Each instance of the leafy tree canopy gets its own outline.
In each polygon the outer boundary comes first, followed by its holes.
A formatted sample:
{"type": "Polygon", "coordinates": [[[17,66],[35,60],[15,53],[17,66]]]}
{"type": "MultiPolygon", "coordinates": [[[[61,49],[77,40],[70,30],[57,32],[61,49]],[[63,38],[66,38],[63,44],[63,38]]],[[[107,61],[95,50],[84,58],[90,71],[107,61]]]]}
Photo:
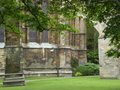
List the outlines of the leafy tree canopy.
{"type": "MultiPolygon", "coordinates": [[[[10,30],[16,33],[20,34],[20,29],[18,29],[18,22],[25,24],[28,27],[33,28],[40,31],[47,30],[61,30],[76,31],[75,29],[68,25],[68,23],[64,21],[69,20],[63,16],[62,17],[63,12],[58,10],[57,10],[59,6],[58,1],[57,2],[56,0],[54,4],[53,1],[43,0],[44,1],[40,0],[1,0],[0,3],[0,25],[5,27],[7,29],[5,30],[10,30]],[[56,7],[56,3],[57,5],[58,3],[57,8],[56,7]],[[46,4],[48,5],[45,5],[46,4]]],[[[70,14],[70,11],[69,12],[70,14]]]]}
{"type": "Polygon", "coordinates": [[[107,53],[108,56],[120,57],[120,0],[81,0],[79,0],[84,2],[85,1],[85,12],[88,20],[89,18],[89,21],[98,21],[106,23],[107,26],[104,31],[105,35],[104,37],[106,38],[104,39],[109,38],[110,38],[110,44],[112,47],[107,53]]]}
{"type": "Polygon", "coordinates": [[[113,46],[113,47],[107,54],[110,56],[120,57],[120,0],[0,0],[0,25],[5,27],[7,29],[5,30],[10,30],[14,32],[19,33],[21,32],[18,28],[17,24],[18,22],[25,23],[28,27],[35,28],[35,29],[40,31],[47,30],[62,30],[75,31],[75,29],[68,25],[67,21],[76,17],[77,16],[85,16],[86,18],[86,20],[91,21],[89,22],[96,21],[104,22],[107,24],[107,28],[104,30],[105,34],[105,38],[110,38],[111,43],[109,44],[113,46]]]}

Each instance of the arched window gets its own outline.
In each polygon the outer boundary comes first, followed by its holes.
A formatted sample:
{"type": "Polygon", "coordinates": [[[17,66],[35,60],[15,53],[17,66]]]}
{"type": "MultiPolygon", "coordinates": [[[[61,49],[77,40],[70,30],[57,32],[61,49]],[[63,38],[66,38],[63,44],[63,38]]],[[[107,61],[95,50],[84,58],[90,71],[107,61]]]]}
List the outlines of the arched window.
{"type": "Polygon", "coordinates": [[[23,32],[22,37],[22,43],[27,43],[25,44],[33,42],[40,43],[40,32],[39,32],[35,30],[31,30],[29,27],[23,26],[22,28],[23,32]]]}
{"type": "Polygon", "coordinates": [[[29,42],[37,42],[37,32],[32,30],[29,30],[29,42]]]}
{"type": "Polygon", "coordinates": [[[42,33],[42,41],[43,43],[47,43],[48,41],[48,31],[44,30],[42,33]]]}

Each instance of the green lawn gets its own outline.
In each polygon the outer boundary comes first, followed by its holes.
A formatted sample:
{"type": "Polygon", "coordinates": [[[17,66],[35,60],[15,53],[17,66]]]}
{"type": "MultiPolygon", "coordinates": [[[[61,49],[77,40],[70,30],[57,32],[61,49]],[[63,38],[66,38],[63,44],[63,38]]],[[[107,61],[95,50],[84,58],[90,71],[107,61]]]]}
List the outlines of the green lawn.
{"type": "Polygon", "coordinates": [[[25,86],[9,87],[3,87],[0,83],[0,90],[120,90],[120,80],[114,80],[102,79],[98,79],[100,78],[96,76],[92,77],[94,76],[88,76],[90,77],[86,77],[70,78],[33,78],[35,79],[31,78],[27,78],[26,83],[26,85],[25,86]]]}

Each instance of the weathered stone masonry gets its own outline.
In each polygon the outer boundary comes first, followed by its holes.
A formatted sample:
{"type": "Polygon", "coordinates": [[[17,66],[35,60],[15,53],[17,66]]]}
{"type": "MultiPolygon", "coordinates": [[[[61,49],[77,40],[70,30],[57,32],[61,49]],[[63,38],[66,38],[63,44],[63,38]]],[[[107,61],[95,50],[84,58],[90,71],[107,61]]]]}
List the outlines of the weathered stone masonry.
{"type": "Polygon", "coordinates": [[[108,37],[108,39],[104,39],[104,35],[103,30],[105,29],[106,25],[103,23],[98,23],[95,27],[96,29],[99,33],[98,45],[99,47],[99,57],[100,71],[100,77],[103,78],[117,78],[118,79],[119,78],[120,80],[120,58],[116,58],[108,57],[106,54],[106,53],[111,47],[109,45],[110,41],[108,37]]]}
{"type": "MultiPolygon", "coordinates": [[[[60,34],[56,32],[44,32],[30,31],[29,28],[23,26],[19,27],[22,28],[24,33],[23,32],[23,36],[20,38],[18,38],[15,34],[8,32],[5,33],[5,39],[3,43],[5,42],[7,46],[13,50],[15,50],[20,46],[21,48],[21,54],[18,54],[21,56],[15,57],[18,55],[16,55],[12,54],[10,50],[10,52],[9,54],[12,55],[10,59],[21,58],[20,65],[22,65],[22,67],[24,74],[29,75],[49,76],[71,76],[72,71],[71,70],[71,58],[74,57],[78,59],[79,60],[79,64],[82,64],[87,62],[86,55],[86,34],[84,20],[79,18],[74,19],[76,20],[70,22],[71,25],[80,30],[80,32],[76,34],[77,33],[68,32],[64,32],[64,34],[60,34]],[[12,49],[13,48],[12,47],[16,48],[16,49],[12,49]],[[45,38],[48,37],[48,40],[45,38]]],[[[3,46],[0,50],[0,69],[2,70],[0,73],[3,74],[4,72],[6,56],[5,52],[9,52],[9,51],[8,49],[5,49],[3,44],[3,46]],[[8,51],[4,51],[7,50],[8,50],[8,51]]],[[[15,52],[13,51],[15,53],[16,51],[15,52]]]]}

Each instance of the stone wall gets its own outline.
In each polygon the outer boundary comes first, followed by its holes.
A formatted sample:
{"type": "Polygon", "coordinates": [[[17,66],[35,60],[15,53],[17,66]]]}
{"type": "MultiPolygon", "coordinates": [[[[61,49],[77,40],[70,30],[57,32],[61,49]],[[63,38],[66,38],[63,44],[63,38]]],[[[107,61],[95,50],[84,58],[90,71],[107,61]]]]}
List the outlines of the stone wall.
{"type": "Polygon", "coordinates": [[[72,75],[70,63],[71,59],[71,52],[70,50],[50,48],[24,48],[23,51],[23,58],[22,62],[23,60],[22,64],[23,62],[24,73],[28,75],[32,74],[34,75],[36,74],[42,76],[51,76],[49,75],[56,76],[67,76],[65,75],[69,76],[67,75],[71,76],[72,75]]]}
{"type": "Polygon", "coordinates": [[[55,56],[55,52],[51,52],[51,49],[37,48],[24,48],[23,51],[23,61],[22,59],[23,63],[24,73],[27,75],[32,75],[47,76],[49,75],[56,76],[56,65],[57,61],[55,60],[58,60],[54,58],[56,58],[55,56]]]}
{"type": "Polygon", "coordinates": [[[60,65],[60,68],[71,68],[70,63],[71,65],[71,50],[67,48],[62,48],[60,49],[59,50],[60,65]]]}
{"type": "Polygon", "coordinates": [[[5,33],[5,50],[6,54],[4,54],[4,50],[4,49],[0,49],[0,61],[2,64],[0,63],[0,68],[3,67],[4,69],[3,63],[5,63],[4,56],[4,55],[7,57],[6,59],[9,64],[16,61],[19,60],[20,60],[20,65],[22,65],[21,69],[22,68],[24,72],[24,74],[31,75],[35,75],[46,76],[50,75],[61,76],[70,76],[72,75],[71,66],[71,59],[72,57],[76,57],[79,61],[79,64],[83,64],[87,62],[86,51],[86,36],[85,31],[84,20],[79,18],[75,18],[71,23],[71,25],[74,23],[73,27],[77,28],[79,31],[80,32],[76,34],[76,33],[66,31],[61,34],[59,33],[61,32],[55,32],[53,31],[49,32],[47,31],[45,36],[45,32],[34,32],[37,33],[35,36],[37,39],[38,40],[30,41],[31,36],[29,34],[30,30],[26,27],[21,27],[23,30],[23,34],[21,38],[19,37],[14,33],[13,33],[6,31],[5,33]],[[19,56],[18,52],[20,50],[17,48],[21,47],[22,50],[19,56]],[[45,40],[45,41],[43,40],[44,38],[45,40]],[[83,28],[82,26],[83,24],[83,28]],[[20,59],[21,57],[21,61],[20,59]],[[46,38],[47,37],[49,38],[46,38]]]}
{"type": "Polygon", "coordinates": [[[5,55],[4,48],[0,48],[0,75],[3,75],[4,74],[5,62],[5,55]]]}
{"type": "Polygon", "coordinates": [[[55,68],[56,66],[56,62],[55,57],[56,59],[55,55],[56,57],[55,52],[51,52],[51,49],[37,48],[25,48],[23,49],[23,53],[24,61],[23,59],[24,63],[24,66],[23,64],[24,68],[55,68]]]}

